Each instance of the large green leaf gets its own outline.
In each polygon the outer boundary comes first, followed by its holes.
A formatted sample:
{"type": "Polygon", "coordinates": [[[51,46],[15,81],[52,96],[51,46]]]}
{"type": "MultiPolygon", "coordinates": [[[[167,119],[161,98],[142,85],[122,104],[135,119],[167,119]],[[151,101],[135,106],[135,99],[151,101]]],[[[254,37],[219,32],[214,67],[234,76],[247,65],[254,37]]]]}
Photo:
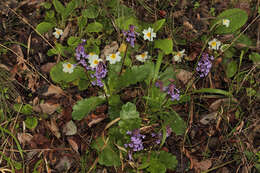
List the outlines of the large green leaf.
{"type": "Polygon", "coordinates": [[[165,168],[173,170],[177,167],[178,163],[178,160],[176,158],[176,156],[175,156],[170,153],[168,153],[163,150],[161,150],[159,154],[159,158],[160,162],[161,162],[167,167],[165,168]]]}
{"type": "Polygon", "coordinates": [[[120,160],[119,153],[118,153],[111,148],[112,147],[107,146],[99,155],[99,161],[98,159],[99,164],[107,166],[119,166],[120,164],[120,160]]]}
{"type": "Polygon", "coordinates": [[[93,23],[88,24],[86,28],[86,31],[90,33],[93,32],[101,32],[103,29],[103,25],[101,23],[97,22],[93,22],[93,23]]]}
{"type": "Polygon", "coordinates": [[[159,40],[155,40],[154,44],[154,48],[158,48],[162,50],[165,54],[169,54],[172,53],[173,49],[173,43],[172,39],[157,39],[159,40]]]}
{"type": "Polygon", "coordinates": [[[232,33],[242,27],[246,22],[248,18],[248,17],[247,13],[243,10],[236,8],[232,9],[230,9],[226,10],[218,15],[216,19],[216,20],[213,21],[213,25],[217,23],[219,23],[215,31],[216,34],[221,34],[232,33]],[[222,23],[223,18],[224,19],[226,19],[230,20],[230,24],[229,27],[224,26],[222,23]]]}
{"type": "Polygon", "coordinates": [[[157,21],[153,24],[152,28],[153,26],[154,32],[156,32],[162,27],[166,20],[164,19],[162,19],[157,21]]]}
{"type": "Polygon", "coordinates": [[[43,34],[47,32],[52,29],[55,25],[52,23],[46,22],[42,22],[40,23],[36,26],[36,30],[41,34],[43,34]]]}
{"type": "Polygon", "coordinates": [[[92,97],[90,98],[84,99],[77,102],[73,107],[72,118],[75,120],[80,120],[86,116],[92,111],[99,105],[105,102],[105,98],[97,97],[92,97]]]}
{"type": "Polygon", "coordinates": [[[65,20],[73,11],[74,10],[77,8],[77,3],[78,5],[77,0],[73,0],[69,2],[66,7],[64,13],[63,11],[62,15],[65,20]]]}
{"type": "Polygon", "coordinates": [[[67,73],[63,72],[63,63],[65,62],[60,62],[53,67],[50,72],[50,75],[53,81],[57,83],[63,83],[61,82],[68,83],[78,79],[85,79],[86,77],[86,75],[83,67],[77,65],[72,73],[67,73]]]}
{"type": "Polygon", "coordinates": [[[55,9],[58,13],[63,14],[65,12],[65,8],[59,0],[53,0],[53,4],[55,8],[55,9]]]}
{"type": "Polygon", "coordinates": [[[173,111],[167,112],[165,112],[166,115],[161,116],[164,121],[164,125],[166,126],[170,126],[173,131],[176,135],[181,135],[185,133],[186,128],[186,124],[184,120],[180,117],[178,113],[172,110],[173,111]]]}
{"type": "Polygon", "coordinates": [[[117,73],[110,72],[110,73],[108,76],[108,84],[111,91],[117,91],[121,89],[129,86],[138,82],[144,81],[149,76],[151,68],[150,70],[150,67],[152,67],[148,64],[144,64],[146,65],[137,66],[133,66],[133,67],[128,69],[120,76],[119,77],[117,73]]]}
{"type": "Polygon", "coordinates": [[[98,17],[99,13],[98,7],[94,5],[91,5],[87,6],[87,7],[82,13],[83,16],[87,18],[93,19],[97,17],[98,17]]]}
{"type": "Polygon", "coordinates": [[[227,64],[226,73],[227,77],[230,78],[234,76],[236,74],[238,66],[236,61],[232,61],[227,64]]]}

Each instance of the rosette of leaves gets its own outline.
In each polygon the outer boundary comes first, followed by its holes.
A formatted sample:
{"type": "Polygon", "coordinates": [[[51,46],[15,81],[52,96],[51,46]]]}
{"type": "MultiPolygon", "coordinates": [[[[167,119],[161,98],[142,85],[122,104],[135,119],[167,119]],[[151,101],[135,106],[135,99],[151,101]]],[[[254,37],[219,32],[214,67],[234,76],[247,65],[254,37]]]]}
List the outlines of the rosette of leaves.
{"type": "Polygon", "coordinates": [[[232,9],[230,9],[226,10],[219,14],[215,20],[213,21],[212,26],[216,24],[217,24],[215,32],[217,34],[222,34],[233,33],[244,25],[247,21],[248,17],[247,13],[243,10],[236,8],[232,9]],[[229,27],[224,26],[222,23],[223,18],[224,19],[228,19],[230,22],[229,27]]]}

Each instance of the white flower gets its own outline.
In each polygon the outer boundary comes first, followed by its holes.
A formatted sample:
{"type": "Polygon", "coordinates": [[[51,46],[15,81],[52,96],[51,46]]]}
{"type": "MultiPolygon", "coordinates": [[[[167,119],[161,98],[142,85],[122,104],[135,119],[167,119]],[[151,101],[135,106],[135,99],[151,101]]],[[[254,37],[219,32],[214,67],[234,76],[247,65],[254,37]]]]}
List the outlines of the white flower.
{"type": "Polygon", "coordinates": [[[107,57],[106,55],[106,60],[110,62],[110,64],[115,64],[115,63],[120,61],[121,59],[120,52],[116,52],[118,53],[113,53],[108,55],[107,57]]]}
{"type": "Polygon", "coordinates": [[[144,61],[149,58],[148,53],[147,51],[141,54],[137,55],[136,54],[136,59],[142,62],[146,62],[144,61]]]}
{"type": "Polygon", "coordinates": [[[181,50],[183,51],[178,51],[176,55],[174,57],[174,61],[179,62],[181,62],[182,58],[185,54],[184,51],[185,53],[185,49],[181,50]]]}
{"type": "Polygon", "coordinates": [[[209,50],[210,49],[218,50],[220,48],[221,42],[214,38],[214,39],[208,42],[209,46],[209,50]]]}
{"type": "Polygon", "coordinates": [[[53,32],[53,34],[55,37],[55,38],[59,39],[59,38],[63,33],[63,31],[61,29],[55,28],[55,32],[53,32]]]}
{"type": "Polygon", "coordinates": [[[102,61],[103,60],[99,58],[98,55],[94,54],[91,56],[90,55],[88,60],[90,60],[88,62],[90,63],[90,67],[93,68],[95,68],[98,64],[101,60],[102,61]]]}
{"type": "Polygon", "coordinates": [[[72,73],[75,67],[73,64],[69,63],[63,63],[63,72],[68,73],[72,73]]]}
{"type": "Polygon", "coordinates": [[[223,19],[222,22],[223,25],[227,27],[229,27],[230,23],[230,20],[228,19],[223,19]]]}
{"type": "Polygon", "coordinates": [[[153,41],[153,37],[154,39],[156,37],[156,33],[153,32],[153,28],[150,28],[150,27],[146,30],[145,28],[143,31],[144,36],[144,40],[146,40],[153,41]]]}

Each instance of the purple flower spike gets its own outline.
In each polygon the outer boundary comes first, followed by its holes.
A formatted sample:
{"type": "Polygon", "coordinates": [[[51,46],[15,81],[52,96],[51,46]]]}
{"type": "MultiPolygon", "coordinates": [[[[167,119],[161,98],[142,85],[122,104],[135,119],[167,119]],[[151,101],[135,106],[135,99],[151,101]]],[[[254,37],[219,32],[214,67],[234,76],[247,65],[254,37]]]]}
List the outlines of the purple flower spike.
{"type": "Polygon", "coordinates": [[[212,66],[212,62],[214,59],[214,57],[212,56],[209,57],[209,54],[205,53],[202,56],[202,57],[198,63],[197,68],[196,66],[196,70],[199,74],[201,78],[206,77],[210,71],[210,70],[212,66]]]}
{"type": "Polygon", "coordinates": [[[100,87],[103,87],[104,85],[102,81],[100,80],[106,77],[107,71],[106,66],[101,60],[98,65],[94,68],[96,70],[94,74],[90,76],[93,78],[97,78],[96,79],[95,81],[92,81],[92,85],[96,85],[100,87]]]}
{"type": "Polygon", "coordinates": [[[130,25],[129,28],[129,30],[127,31],[123,31],[124,36],[126,37],[126,40],[129,44],[130,42],[130,44],[133,48],[136,40],[136,34],[137,34],[139,33],[135,32],[135,26],[134,25],[130,25]]]}
{"type": "Polygon", "coordinates": [[[137,130],[129,131],[126,133],[129,135],[131,135],[131,142],[128,144],[126,144],[123,146],[131,148],[134,152],[143,150],[144,149],[142,139],[146,138],[145,137],[145,135],[140,134],[140,130],[139,129],[135,129],[137,130]]]}

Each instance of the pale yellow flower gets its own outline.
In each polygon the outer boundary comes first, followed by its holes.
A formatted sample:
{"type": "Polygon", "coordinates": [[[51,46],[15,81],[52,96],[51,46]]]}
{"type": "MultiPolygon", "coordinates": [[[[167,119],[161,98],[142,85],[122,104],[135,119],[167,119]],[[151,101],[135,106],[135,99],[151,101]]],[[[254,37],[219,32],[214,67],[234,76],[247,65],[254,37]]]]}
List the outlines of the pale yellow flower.
{"type": "Polygon", "coordinates": [[[61,29],[55,28],[55,32],[53,32],[53,34],[55,37],[55,38],[59,39],[59,38],[63,33],[63,31],[61,29]]]}
{"type": "Polygon", "coordinates": [[[156,38],[156,34],[157,33],[153,32],[153,28],[150,28],[150,27],[146,30],[145,28],[143,31],[144,36],[144,40],[154,41],[153,40],[153,38],[156,38]]]}
{"type": "Polygon", "coordinates": [[[63,66],[63,72],[68,73],[72,73],[75,67],[73,64],[69,63],[64,63],[63,66]]]}

